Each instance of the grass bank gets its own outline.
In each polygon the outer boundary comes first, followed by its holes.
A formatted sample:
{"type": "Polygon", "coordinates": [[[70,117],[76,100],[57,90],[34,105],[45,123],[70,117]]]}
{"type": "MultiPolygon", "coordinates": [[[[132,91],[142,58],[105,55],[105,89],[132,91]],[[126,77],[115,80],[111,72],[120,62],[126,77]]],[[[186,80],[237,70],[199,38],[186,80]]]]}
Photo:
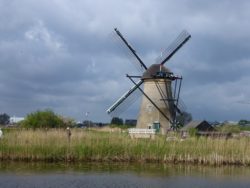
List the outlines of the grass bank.
{"type": "Polygon", "coordinates": [[[226,139],[196,138],[192,138],[182,141],[166,141],[165,137],[158,135],[155,140],[143,139],[130,139],[127,133],[108,132],[88,131],[81,129],[73,129],[71,138],[69,143],[65,130],[51,130],[47,131],[43,130],[20,130],[4,131],[4,137],[0,139],[0,160],[27,161],[48,161],[52,162],[65,161],[115,161],[138,162],[182,163],[213,165],[225,165],[229,164],[250,166],[250,139],[246,138],[224,140],[226,139]]]}

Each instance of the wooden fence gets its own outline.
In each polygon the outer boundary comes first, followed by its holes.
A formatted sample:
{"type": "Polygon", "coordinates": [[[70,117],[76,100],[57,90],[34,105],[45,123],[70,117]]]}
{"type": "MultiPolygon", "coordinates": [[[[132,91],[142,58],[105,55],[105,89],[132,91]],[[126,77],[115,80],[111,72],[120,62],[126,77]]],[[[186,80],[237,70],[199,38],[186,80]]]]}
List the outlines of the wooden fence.
{"type": "Polygon", "coordinates": [[[132,129],[128,129],[130,137],[133,138],[150,138],[154,139],[156,133],[156,129],[144,129],[134,128],[130,128],[132,129]]]}

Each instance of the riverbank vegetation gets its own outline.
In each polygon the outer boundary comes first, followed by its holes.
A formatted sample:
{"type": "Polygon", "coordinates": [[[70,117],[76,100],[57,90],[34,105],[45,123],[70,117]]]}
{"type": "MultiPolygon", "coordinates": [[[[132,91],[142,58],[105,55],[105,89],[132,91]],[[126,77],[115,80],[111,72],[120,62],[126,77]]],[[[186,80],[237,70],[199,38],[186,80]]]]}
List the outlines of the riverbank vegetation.
{"type": "Polygon", "coordinates": [[[60,116],[56,114],[51,110],[47,109],[48,110],[38,111],[34,112],[27,115],[27,116],[24,120],[19,123],[20,127],[27,128],[37,129],[38,128],[62,128],[74,126],[75,124],[74,120],[60,116]]]}
{"type": "Polygon", "coordinates": [[[3,129],[4,135],[0,140],[0,160],[25,161],[45,161],[49,162],[70,161],[74,162],[91,161],[97,161],[142,162],[177,163],[216,165],[250,165],[250,138],[230,139],[217,139],[201,137],[192,137],[182,141],[179,139],[171,141],[167,141],[165,136],[157,135],[154,140],[146,139],[131,139],[126,131],[108,132],[103,132],[85,129],[71,129],[72,134],[69,140],[65,129],[12,129],[3,129]]]}

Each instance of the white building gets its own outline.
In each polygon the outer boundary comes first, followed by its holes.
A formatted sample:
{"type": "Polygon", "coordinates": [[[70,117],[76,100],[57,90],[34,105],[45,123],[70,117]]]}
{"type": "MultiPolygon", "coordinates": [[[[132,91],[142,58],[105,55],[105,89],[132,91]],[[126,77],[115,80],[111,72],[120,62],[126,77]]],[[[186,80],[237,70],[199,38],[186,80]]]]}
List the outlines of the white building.
{"type": "Polygon", "coordinates": [[[14,116],[10,117],[9,121],[10,119],[10,124],[14,124],[19,122],[25,119],[24,117],[19,117],[14,116]]]}

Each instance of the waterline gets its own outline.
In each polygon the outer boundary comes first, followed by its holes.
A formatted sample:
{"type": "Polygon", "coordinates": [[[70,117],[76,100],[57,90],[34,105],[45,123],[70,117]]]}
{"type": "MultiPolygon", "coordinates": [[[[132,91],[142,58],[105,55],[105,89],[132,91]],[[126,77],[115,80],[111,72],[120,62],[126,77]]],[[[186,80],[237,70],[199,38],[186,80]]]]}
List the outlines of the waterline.
{"type": "Polygon", "coordinates": [[[113,188],[118,187],[199,187],[250,187],[250,182],[249,178],[250,174],[250,168],[246,167],[229,166],[219,167],[210,167],[186,165],[134,164],[126,163],[56,163],[0,163],[0,187],[11,188],[11,187],[28,188],[34,187],[41,188],[58,187],[62,188],[81,187],[92,187],[96,188],[103,187],[109,187],[113,188]]]}

